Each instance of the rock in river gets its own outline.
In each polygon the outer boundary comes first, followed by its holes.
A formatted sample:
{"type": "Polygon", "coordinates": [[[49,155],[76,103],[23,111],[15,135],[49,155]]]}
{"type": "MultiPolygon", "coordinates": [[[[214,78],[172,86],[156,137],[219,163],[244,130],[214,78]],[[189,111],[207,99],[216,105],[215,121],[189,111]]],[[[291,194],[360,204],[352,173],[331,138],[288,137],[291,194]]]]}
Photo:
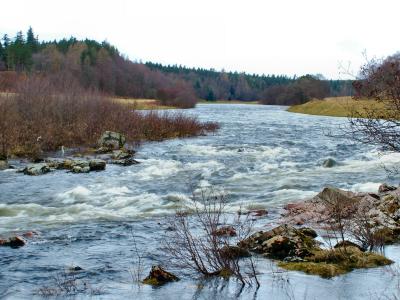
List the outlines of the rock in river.
{"type": "Polygon", "coordinates": [[[161,266],[153,266],[149,274],[143,281],[143,283],[153,285],[162,285],[166,283],[175,281],[179,281],[179,278],[173,274],[164,270],[161,266]]]}
{"type": "Polygon", "coordinates": [[[27,175],[34,176],[45,174],[51,171],[49,166],[45,163],[40,163],[36,164],[32,164],[28,165],[24,170],[23,168],[23,173],[27,175]]]}
{"type": "Polygon", "coordinates": [[[99,146],[102,148],[113,150],[122,149],[125,144],[126,140],[125,136],[119,133],[114,132],[110,131],[105,131],[102,135],[98,141],[99,146]]]}

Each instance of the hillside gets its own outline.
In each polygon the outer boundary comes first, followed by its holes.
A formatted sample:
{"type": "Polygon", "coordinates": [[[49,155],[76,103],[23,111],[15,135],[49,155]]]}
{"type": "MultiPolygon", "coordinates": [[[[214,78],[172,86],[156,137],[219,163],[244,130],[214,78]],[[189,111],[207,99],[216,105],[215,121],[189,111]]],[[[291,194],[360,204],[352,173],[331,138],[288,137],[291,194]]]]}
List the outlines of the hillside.
{"type": "Polygon", "coordinates": [[[221,100],[257,101],[263,104],[277,104],[286,105],[303,103],[314,97],[319,98],[330,96],[352,95],[351,82],[342,80],[326,80],[320,76],[309,75],[298,77],[290,77],[283,75],[264,75],[219,71],[213,69],[191,68],[174,65],[165,66],[157,63],[148,62],[144,64],[130,60],[120,52],[117,48],[106,41],[100,42],[88,39],[80,40],[73,38],[50,41],[40,41],[30,27],[25,36],[20,30],[14,38],[4,35],[0,44],[0,91],[14,91],[17,83],[30,74],[38,74],[49,77],[53,81],[62,85],[66,78],[76,80],[83,88],[98,90],[108,95],[127,98],[150,99],[157,99],[165,106],[173,106],[185,108],[193,107],[200,98],[210,101],[221,100]]]}

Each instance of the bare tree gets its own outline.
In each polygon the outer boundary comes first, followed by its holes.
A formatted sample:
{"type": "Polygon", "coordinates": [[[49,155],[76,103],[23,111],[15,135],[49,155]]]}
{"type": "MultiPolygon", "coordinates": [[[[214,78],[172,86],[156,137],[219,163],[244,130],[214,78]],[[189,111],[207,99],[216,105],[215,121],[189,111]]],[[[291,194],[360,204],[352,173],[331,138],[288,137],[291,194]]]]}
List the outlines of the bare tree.
{"type": "Polygon", "coordinates": [[[349,132],[352,139],[363,143],[379,145],[385,150],[400,152],[400,52],[383,60],[369,60],[361,69],[359,79],[353,83],[356,92],[355,99],[367,98],[379,102],[379,106],[372,106],[366,105],[360,111],[352,110],[350,117],[350,128],[349,132]]]}
{"type": "Polygon", "coordinates": [[[237,246],[238,242],[246,238],[250,235],[253,221],[249,215],[240,213],[235,216],[226,214],[227,199],[225,195],[216,192],[212,189],[208,190],[203,190],[197,195],[193,195],[192,200],[193,206],[176,212],[175,216],[171,220],[171,224],[172,230],[168,232],[165,238],[165,244],[166,252],[177,266],[186,269],[193,270],[205,276],[217,276],[228,277],[232,276],[238,279],[242,285],[256,283],[257,287],[259,286],[256,267],[255,263],[248,251],[237,246]]]}

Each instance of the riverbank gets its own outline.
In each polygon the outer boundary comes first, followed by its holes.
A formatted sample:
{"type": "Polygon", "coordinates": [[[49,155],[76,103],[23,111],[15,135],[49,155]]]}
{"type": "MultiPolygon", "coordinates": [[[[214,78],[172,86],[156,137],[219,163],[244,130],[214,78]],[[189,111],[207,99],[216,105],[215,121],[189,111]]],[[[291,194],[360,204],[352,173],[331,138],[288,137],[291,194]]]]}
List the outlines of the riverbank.
{"type": "MultiPolygon", "coordinates": [[[[343,138],[324,135],[325,130],[333,132],[348,120],[340,118],[328,118],[286,112],[283,107],[260,105],[200,105],[194,109],[184,111],[185,115],[196,117],[201,123],[219,121],[221,128],[213,134],[195,137],[144,143],[138,147],[134,159],[140,163],[124,167],[108,163],[104,171],[78,174],[64,170],[54,171],[42,176],[27,176],[12,170],[0,171],[0,183],[2,194],[0,204],[0,235],[5,237],[34,231],[39,234],[27,239],[27,245],[18,249],[0,246],[0,298],[41,299],[35,292],[40,288],[53,285],[55,276],[62,278],[64,271],[94,288],[101,288],[101,295],[92,298],[116,298],[165,299],[165,295],[181,299],[258,299],[271,298],[279,300],[296,299],[378,299],[396,292],[400,247],[396,245],[385,246],[385,256],[396,263],[389,266],[367,269],[358,269],[331,279],[327,279],[281,268],[272,260],[257,256],[261,286],[255,297],[253,288],[245,288],[240,295],[236,280],[200,279],[195,274],[165,265],[167,270],[179,276],[182,280],[156,288],[145,285],[135,286],[130,273],[135,266],[135,244],[142,257],[144,279],[152,266],[160,263],[166,255],[162,245],[163,236],[171,229],[170,218],[179,207],[191,204],[190,193],[212,186],[223,190],[229,195],[227,210],[234,217],[238,210],[265,209],[269,214],[257,218],[253,231],[267,231],[277,227],[285,205],[313,197],[328,185],[355,192],[366,191],[377,193],[379,185],[384,181],[397,185],[396,178],[385,180],[387,175],[381,164],[391,167],[400,162],[400,155],[393,153],[380,153],[374,146],[354,144],[343,138]],[[325,164],[328,158],[335,159],[335,164],[325,164]]],[[[320,231],[316,240],[324,242],[325,237],[320,231]]],[[[92,296],[79,294],[83,298],[92,296]]]]}
{"type": "Polygon", "coordinates": [[[300,105],[296,105],[289,107],[287,111],[291,112],[298,113],[313,115],[329,116],[340,117],[348,117],[352,116],[356,111],[358,116],[367,117],[366,108],[370,109],[374,108],[375,109],[380,110],[384,109],[384,104],[373,100],[355,100],[351,97],[333,97],[320,100],[312,100],[300,105]]]}

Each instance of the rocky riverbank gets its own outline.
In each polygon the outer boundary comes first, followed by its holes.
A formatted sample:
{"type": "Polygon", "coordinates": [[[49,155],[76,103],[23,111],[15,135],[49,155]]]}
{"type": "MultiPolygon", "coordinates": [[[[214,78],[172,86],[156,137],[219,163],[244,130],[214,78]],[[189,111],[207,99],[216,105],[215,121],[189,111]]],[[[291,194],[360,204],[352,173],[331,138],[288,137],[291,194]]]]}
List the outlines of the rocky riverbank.
{"type": "MultiPolygon", "coordinates": [[[[105,131],[98,140],[98,148],[90,148],[86,149],[82,152],[76,152],[64,157],[64,149],[62,146],[61,157],[49,157],[35,160],[36,162],[27,164],[23,167],[18,169],[18,172],[23,173],[26,175],[35,176],[42,175],[57,170],[66,170],[75,174],[84,173],[88,173],[94,171],[101,171],[105,170],[107,164],[114,164],[124,166],[128,166],[140,163],[134,159],[135,151],[130,149],[126,148],[126,140],[123,134],[109,131],[105,131]]],[[[10,168],[15,169],[15,165],[13,167],[5,157],[0,160],[0,170],[4,170],[10,168]]]]}

